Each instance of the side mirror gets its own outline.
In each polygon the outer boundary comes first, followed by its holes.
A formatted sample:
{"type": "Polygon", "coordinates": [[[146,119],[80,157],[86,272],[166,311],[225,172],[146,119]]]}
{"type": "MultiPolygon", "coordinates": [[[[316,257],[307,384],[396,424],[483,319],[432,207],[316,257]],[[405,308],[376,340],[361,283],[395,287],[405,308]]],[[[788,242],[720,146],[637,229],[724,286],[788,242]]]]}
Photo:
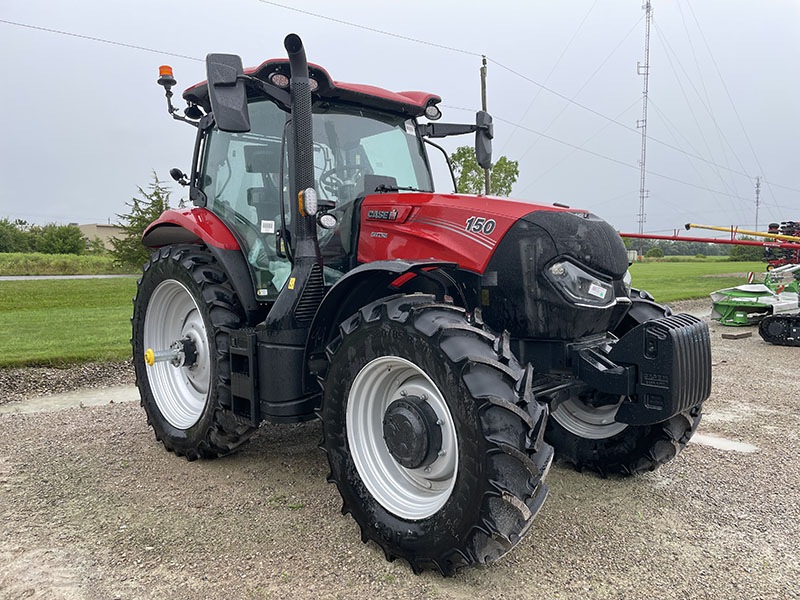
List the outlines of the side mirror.
{"type": "Polygon", "coordinates": [[[490,114],[485,111],[478,111],[476,114],[476,137],[475,148],[477,160],[480,167],[484,169],[490,168],[492,163],[492,150],[493,128],[492,118],[490,114]]]}
{"type": "Polygon", "coordinates": [[[208,54],[206,60],[209,97],[215,122],[221,131],[233,133],[242,133],[251,131],[245,85],[241,78],[244,74],[241,59],[238,55],[220,54],[208,54]]]}

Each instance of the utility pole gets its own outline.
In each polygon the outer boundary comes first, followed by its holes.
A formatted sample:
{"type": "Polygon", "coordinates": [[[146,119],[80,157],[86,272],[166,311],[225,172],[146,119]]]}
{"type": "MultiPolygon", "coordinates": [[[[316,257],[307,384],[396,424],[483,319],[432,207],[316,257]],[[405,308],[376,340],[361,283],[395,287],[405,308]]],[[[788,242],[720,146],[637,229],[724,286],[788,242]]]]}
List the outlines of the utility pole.
{"type": "Polygon", "coordinates": [[[756,200],[755,207],[756,205],[755,222],[755,230],[758,231],[758,219],[760,199],[760,176],[757,176],[756,181],[755,190],[756,196],[756,200]]]}
{"type": "MultiPolygon", "coordinates": [[[[485,55],[482,58],[482,65],[480,70],[481,86],[481,90],[482,110],[487,112],[487,92],[486,88],[487,66],[487,59],[485,55]]],[[[485,187],[485,195],[490,195],[490,168],[484,169],[485,187]]]]}
{"type": "MultiPolygon", "coordinates": [[[[652,8],[650,0],[645,0],[645,4],[641,7],[646,10],[645,56],[643,65],[637,62],[637,73],[643,76],[643,98],[642,119],[637,122],[637,127],[642,129],[641,144],[640,171],[640,202],[638,218],[640,236],[644,233],[644,224],[646,220],[645,205],[645,201],[649,194],[649,191],[645,189],[646,163],[647,119],[647,111],[649,76],[649,57],[650,31],[652,16],[652,8]]],[[[641,257],[643,242],[640,237],[638,253],[641,257]]]]}

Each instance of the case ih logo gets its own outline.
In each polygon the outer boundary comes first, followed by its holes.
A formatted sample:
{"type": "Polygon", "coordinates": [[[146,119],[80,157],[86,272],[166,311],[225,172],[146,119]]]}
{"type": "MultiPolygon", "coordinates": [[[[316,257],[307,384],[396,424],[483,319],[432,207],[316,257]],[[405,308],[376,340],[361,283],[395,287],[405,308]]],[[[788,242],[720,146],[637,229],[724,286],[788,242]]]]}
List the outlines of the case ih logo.
{"type": "Polygon", "coordinates": [[[398,214],[397,210],[394,209],[390,210],[369,210],[368,213],[367,218],[371,220],[378,220],[393,221],[397,219],[398,214]]]}

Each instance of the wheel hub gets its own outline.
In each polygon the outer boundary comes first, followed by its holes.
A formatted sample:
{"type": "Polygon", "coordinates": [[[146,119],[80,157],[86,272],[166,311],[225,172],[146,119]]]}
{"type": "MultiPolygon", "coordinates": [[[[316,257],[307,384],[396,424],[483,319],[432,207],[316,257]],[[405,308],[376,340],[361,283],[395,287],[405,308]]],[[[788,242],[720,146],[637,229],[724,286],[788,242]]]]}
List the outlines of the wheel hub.
{"type": "Polygon", "coordinates": [[[444,506],[454,489],[458,472],[459,456],[456,424],[443,394],[423,369],[405,358],[387,355],[376,358],[363,366],[353,381],[347,400],[346,426],[349,449],[358,474],[369,492],[383,508],[400,518],[415,520],[428,518],[444,506]],[[405,467],[402,461],[412,465],[419,463],[417,468],[405,467]]]}
{"type": "Polygon", "coordinates": [[[439,420],[434,410],[426,400],[417,396],[407,396],[393,402],[388,406],[383,419],[383,437],[389,452],[394,459],[405,468],[412,469],[428,466],[435,461],[442,446],[442,433],[439,420]]]}

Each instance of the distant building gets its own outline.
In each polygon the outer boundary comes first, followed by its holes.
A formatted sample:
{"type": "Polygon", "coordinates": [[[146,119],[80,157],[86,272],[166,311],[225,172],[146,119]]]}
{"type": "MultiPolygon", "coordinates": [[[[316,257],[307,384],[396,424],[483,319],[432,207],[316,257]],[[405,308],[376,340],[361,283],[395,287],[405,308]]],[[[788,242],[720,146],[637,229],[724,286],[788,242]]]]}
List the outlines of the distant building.
{"type": "Polygon", "coordinates": [[[86,224],[82,225],[78,225],[78,227],[85,237],[90,240],[98,238],[102,241],[106,249],[112,249],[111,239],[123,237],[124,232],[120,226],[108,224],[86,224]]]}

